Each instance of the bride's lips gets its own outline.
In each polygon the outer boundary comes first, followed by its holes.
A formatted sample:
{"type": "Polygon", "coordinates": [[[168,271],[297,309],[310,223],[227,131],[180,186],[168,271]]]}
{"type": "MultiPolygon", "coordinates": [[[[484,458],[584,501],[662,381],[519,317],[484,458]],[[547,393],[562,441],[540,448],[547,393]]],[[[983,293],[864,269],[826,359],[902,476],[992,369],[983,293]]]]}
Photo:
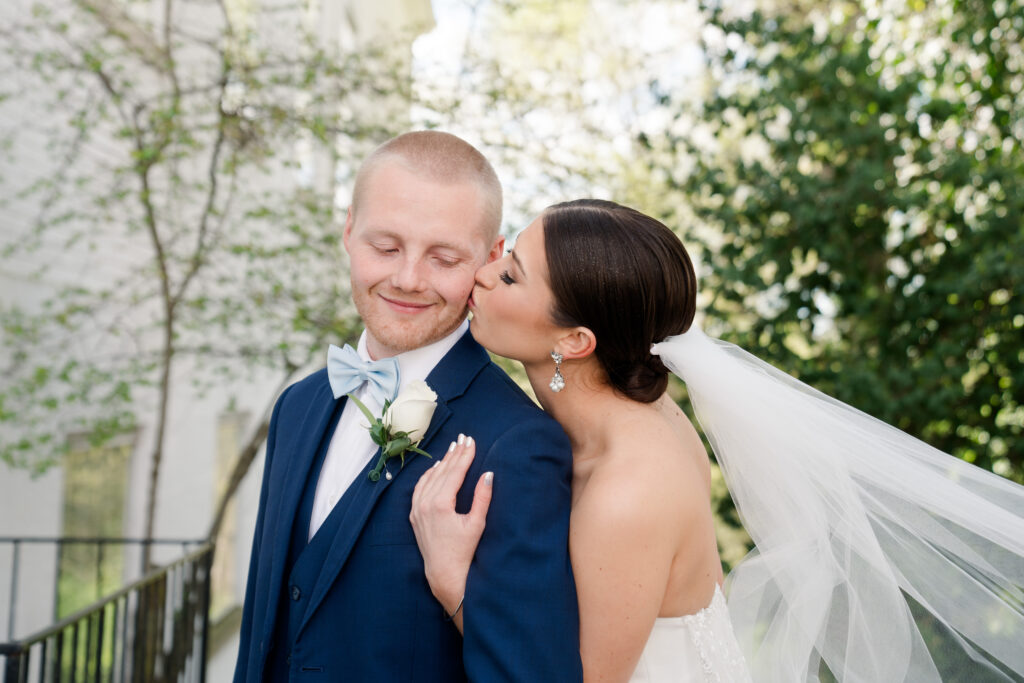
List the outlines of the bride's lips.
{"type": "Polygon", "coordinates": [[[401,313],[413,314],[421,312],[432,306],[434,304],[424,303],[406,302],[381,295],[379,296],[394,310],[401,313]]]}

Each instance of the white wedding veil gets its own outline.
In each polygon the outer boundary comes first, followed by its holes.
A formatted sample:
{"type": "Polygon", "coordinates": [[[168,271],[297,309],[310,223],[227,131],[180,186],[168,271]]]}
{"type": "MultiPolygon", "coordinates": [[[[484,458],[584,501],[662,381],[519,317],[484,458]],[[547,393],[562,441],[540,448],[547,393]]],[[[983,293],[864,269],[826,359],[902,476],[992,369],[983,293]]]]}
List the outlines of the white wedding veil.
{"type": "Polygon", "coordinates": [[[755,682],[818,681],[821,661],[839,682],[1024,681],[1024,488],[935,449],[901,431],[813,389],[733,345],[708,337],[696,328],[651,347],[669,369],[685,382],[694,410],[712,446],[741,519],[757,547],[732,570],[726,582],[730,617],[755,682]]]}

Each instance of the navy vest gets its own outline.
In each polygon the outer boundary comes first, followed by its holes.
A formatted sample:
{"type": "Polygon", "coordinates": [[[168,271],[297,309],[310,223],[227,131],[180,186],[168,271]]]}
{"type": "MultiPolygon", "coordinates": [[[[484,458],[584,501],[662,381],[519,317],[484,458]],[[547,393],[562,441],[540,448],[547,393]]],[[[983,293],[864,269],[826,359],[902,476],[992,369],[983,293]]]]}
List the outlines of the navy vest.
{"type": "Polygon", "coordinates": [[[295,641],[313,589],[343,517],[344,499],[348,492],[341,497],[311,540],[307,540],[316,489],[329,445],[346,401],[339,401],[331,420],[331,427],[326,431],[308,475],[291,532],[288,556],[275,622],[275,628],[262,680],[278,682],[289,680],[290,653],[295,641]]]}

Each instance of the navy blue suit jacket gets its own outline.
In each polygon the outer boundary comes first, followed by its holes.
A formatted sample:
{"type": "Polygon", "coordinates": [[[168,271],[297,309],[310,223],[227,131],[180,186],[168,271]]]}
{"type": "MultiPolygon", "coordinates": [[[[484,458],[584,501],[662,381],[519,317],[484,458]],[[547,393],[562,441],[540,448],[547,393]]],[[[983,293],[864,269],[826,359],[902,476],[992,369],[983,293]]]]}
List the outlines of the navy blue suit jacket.
{"type": "Polygon", "coordinates": [[[368,481],[367,473],[378,459],[375,455],[331,513],[343,515],[290,643],[271,643],[287,576],[289,537],[317,449],[332,429],[336,404],[324,369],[287,388],[275,406],[269,429],[262,487],[242,621],[235,683],[268,680],[263,670],[271,647],[288,647],[289,681],[480,681],[581,681],[576,594],[568,555],[571,461],[569,442],[559,425],[531,402],[467,332],[426,378],[439,399],[430,427],[419,446],[435,457],[412,456],[401,470],[391,461],[392,480],[368,481]],[[493,495],[485,530],[468,577],[464,607],[464,640],[445,616],[424,578],[422,561],[409,520],[412,490],[421,475],[461,432],[475,437],[478,452],[456,503],[459,512],[468,512],[477,479],[486,471],[495,472],[493,495]]]}

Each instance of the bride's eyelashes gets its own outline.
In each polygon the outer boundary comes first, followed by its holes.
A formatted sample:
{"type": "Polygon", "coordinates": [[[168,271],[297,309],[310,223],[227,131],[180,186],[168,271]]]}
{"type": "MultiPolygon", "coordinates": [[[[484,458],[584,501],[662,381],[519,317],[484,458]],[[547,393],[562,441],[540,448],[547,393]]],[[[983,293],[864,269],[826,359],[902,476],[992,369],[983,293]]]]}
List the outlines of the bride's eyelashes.
{"type": "Polygon", "coordinates": [[[515,281],[510,274],[508,270],[503,270],[499,275],[499,279],[507,285],[511,285],[515,283],[515,281]]]}

